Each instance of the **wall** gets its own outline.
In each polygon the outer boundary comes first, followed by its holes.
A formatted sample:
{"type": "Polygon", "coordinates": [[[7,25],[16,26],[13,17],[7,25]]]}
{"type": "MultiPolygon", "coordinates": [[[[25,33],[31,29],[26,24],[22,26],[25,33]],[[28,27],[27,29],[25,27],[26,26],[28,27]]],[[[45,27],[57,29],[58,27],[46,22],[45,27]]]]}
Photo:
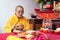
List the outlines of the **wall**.
{"type": "Polygon", "coordinates": [[[22,5],[25,9],[25,11],[24,16],[29,19],[31,18],[30,15],[30,13],[34,13],[34,8],[38,8],[39,7],[35,2],[35,0],[0,0],[0,33],[3,32],[4,25],[5,25],[10,16],[12,16],[14,14],[14,10],[17,5],[22,5]]]}

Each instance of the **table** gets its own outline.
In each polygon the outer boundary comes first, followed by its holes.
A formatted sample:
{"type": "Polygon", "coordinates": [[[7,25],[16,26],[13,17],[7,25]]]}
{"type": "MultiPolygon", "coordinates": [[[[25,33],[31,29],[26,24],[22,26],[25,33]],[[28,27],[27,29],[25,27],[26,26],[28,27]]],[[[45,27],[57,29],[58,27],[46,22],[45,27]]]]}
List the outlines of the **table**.
{"type": "MultiPolygon", "coordinates": [[[[60,34],[56,34],[50,33],[46,33],[46,34],[49,38],[51,40],[60,40],[60,34]]],[[[6,38],[10,35],[16,35],[13,33],[0,33],[0,40],[6,40],[6,38]]],[[[41,39],[41,34],[40,37],[41,39]]]]}
{"type": "Polygon", "coordinates": [[[49,40],[60,40],[60,31],[58,34],[54,32],[49,32],[51,31],[47,32],[42,31],[42,33],[44,33],[48,36],[49,40]]]}
{"type": "Polygon", "coordinates": [[[6,38],[10,35],[16,35],[13,33],[0,33],[0,40],[6,40],[6,38]]]}
{"type": "MultiPolygon", "coordinates": [[[[15,36],[17,34],[11,33],[0,33],[0,40],[6,40],[7,37],[12,35],[13,36],[14,35],[15,36]]],[[[41,39],[42,35],[40,35],[40,40],[42,40],[42,37],[41,39]]],[[[15,38],[16,37],[14,37],[14,38],[15,38]]],[[[35,39],[34,38],[34,40],[35,40],[35,39]]]]}
{"type": "Polygon", "coordinates": [[[60,40],[60,34],[56,34],[48,33],[47,34],[50,40],[60,40]]]}

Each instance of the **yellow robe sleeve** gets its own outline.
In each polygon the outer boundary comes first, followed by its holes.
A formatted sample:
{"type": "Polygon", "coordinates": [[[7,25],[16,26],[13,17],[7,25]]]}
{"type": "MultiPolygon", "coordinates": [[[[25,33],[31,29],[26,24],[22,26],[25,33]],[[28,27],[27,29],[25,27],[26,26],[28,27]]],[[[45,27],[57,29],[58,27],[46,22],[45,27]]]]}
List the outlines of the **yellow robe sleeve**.
{"type": "Polygon", "coordinates": [[[16,36],[11,35],[9,36],[8,36],[6,40],[24,40],[24,39],[16,37],[16,36]]]}
{"type": "Polygon", "coordinates": [[[11,27],[11,17],[7,22],[7,23],[4,28],[4,32],[9,33],[10,33],[12,28],[11,27]]]}
{"type": "Polygon", "coordinates": [[[25,20],[25,28],[26,30],[30,30],[31,29],[29,23],[29,22],[26,18],[25,20]]]}

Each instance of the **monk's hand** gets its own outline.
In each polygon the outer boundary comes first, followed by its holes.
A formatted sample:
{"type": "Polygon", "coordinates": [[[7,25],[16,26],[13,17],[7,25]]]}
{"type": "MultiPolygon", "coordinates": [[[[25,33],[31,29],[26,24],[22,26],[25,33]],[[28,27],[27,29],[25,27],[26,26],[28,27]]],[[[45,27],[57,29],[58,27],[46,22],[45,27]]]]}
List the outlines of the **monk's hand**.
{"type": "Polygon", "coordinates": [[[13,29],[11,31],[13,32],[16,26],[17,25],[13,25],[11,29],[13,29]]]}
{"type": "Polygon", "coordinates": [[[13,24],[12,29],[15,29],[16,27],[16,25],[14,25],[13,24]]]}

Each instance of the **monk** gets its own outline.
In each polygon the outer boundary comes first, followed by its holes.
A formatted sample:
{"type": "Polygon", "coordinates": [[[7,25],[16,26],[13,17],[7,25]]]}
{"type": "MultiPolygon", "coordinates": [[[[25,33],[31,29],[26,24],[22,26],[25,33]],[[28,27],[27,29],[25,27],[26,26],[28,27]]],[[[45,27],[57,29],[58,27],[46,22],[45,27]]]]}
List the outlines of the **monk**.
{"type": "Polygon", "coordinates": [[[24,8],[22,6],[18,5],[15,9],[15,12],[13,16],[9,18],[9,21],[8,19],[7,23],[4,28],[4,32],[7,33],[11,33],[14,28],[17,24],[23,24],[24,25],[24,29],[29,30],[30,30],[30,26],[28,20],[27,21],[26,17],[23,16],[24,12],[24,8]]]}

